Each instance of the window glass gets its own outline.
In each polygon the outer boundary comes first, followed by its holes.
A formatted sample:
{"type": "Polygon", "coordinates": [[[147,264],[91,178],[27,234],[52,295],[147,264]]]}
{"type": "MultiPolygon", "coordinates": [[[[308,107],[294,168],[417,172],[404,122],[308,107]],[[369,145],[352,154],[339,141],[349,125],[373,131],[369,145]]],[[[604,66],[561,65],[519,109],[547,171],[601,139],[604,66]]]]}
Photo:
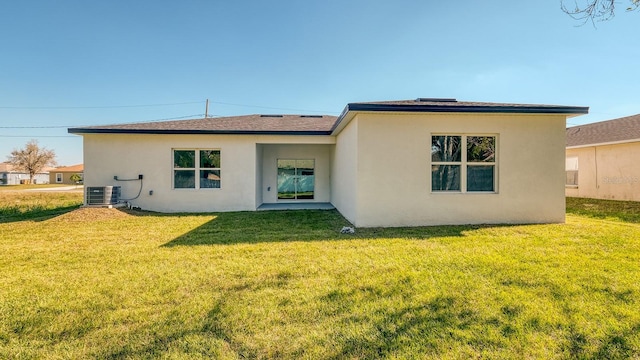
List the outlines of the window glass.
{"type": "Polygon", "coordinates": [[[461,136],[432,136],[431,157],[433,162],[461,162],[461,136]]]}
{"type": "Polygon", "coordinates": [[[467,136],[467,162],[495,162],[495,137],[489,136],[467,136]]]}
{"type": "Polygon", "coordinates": [[[200,188],[220,188],[220,170],[200,170],[200,188]]]}
{"type": "Polygon", "coordinates": [[[220,150],[200,149],[193,149],[189,150],[173,150],[173,180],[174,188],[179,189],[203,189],[220,188],[220,172],[220,150]]]}
{"type": "Polygon", "coordinates": [[[473,192],[494,192],[496,188],[496,136],[476,136],[464,135],[432,135],[431,158],[432,182],[431,180],[432,191],[473,192]]]}
{"type": "Polygon", "coordinates": [[[195,168],[195,151],[191,150],[174,150],[174,168],[195,168]]]}
{"type": "Polygon", "coordinates": [[[174,188],[195,188],[195,175],[193,170],[174,170],[174,188]]]}
{"type": "Polygon", "coordinates": [[[200,168],[220,168],[220,150],[200,150],[200,168]]]}
{"type": "Polygon", "coordinates": [[[566,157],[566,185],[574,186],[578,186],[578,157],[566,157]]]}
{"type": "Polygon", "coordinates": [[[461,187],[460,182],[460,165],[432,165],[432,191],[460,191],[461,187]]]}
{"type": "Polygon", "coordinates": [[[482,165],[480,166],[467,166],[467,191],[473,192],[474,191],[494,191],[494,165],[482,165]]]}

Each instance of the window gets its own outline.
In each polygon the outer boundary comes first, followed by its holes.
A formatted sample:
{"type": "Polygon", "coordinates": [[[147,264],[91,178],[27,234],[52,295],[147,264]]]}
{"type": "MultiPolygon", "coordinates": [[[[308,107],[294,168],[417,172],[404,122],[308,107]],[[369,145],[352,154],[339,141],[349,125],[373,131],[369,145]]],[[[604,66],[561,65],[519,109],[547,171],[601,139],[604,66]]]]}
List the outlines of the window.
{"type": "Polygon", "coordinates": [[[173,149],[173,183],[175,189],[193,189],[220,188],[221,175],[220,164],[220,150],[199,149],[189,150],[173,149]]]}
{"type": "Polygon", "coordinates": [[[62,183],[63,181],[63,174],[61,173],[56,173],[56,183],[62,183]]]}
{"type": "Polygon", "coordinates": [[[566,181],[565,185],[571,187],[578,187],[578,157],[566,157],[566,181]]]}
{"type": "Polygon", "coordinates": [[[431,149],[431,189],[435,192],[496,192],[496,136],[446,135],[433,135],[431,149]]]}

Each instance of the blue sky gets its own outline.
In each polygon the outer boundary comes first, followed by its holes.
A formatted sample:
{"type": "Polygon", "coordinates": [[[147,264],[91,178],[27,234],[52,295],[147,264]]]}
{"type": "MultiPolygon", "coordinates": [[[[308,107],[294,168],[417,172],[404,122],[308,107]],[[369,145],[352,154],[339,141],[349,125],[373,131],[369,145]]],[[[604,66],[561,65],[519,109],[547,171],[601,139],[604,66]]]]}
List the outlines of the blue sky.
{"type": "Polygon", "coordinates": [[[339,114],[348,102],[442,97],[473,101],[531,103],[590,106],[591,114],[567,120],[570,126],[640,113],[637,86],[640,80],[640,40],[640,12],[625,13],[622,2],[614,20],[581,26],[561,11],[559,1],[430,1],[426,0],[364,1],[191,1],[44,1],[4,1],[0,8],[0,161],[31,139],[57,152],[60,165],[82,163],[82,137],[67,134],[66,127],[203,116],[206,98],[210,99],[209,115],[222,116],[259,113],[339,114]]]}

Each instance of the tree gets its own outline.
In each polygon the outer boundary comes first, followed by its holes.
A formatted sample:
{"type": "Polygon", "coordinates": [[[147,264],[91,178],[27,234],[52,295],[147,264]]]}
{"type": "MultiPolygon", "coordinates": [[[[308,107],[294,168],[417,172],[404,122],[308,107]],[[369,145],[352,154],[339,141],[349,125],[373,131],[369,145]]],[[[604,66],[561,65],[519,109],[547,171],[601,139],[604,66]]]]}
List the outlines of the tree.
{"type": "MultiPolygon", "coordinates": [[[[583,21],[583,24],[590,20],[593,24],[596,21],[607,21],[614,17],[616,2],[615,0],[573,0],[572,10],[565,5],[569,0],[560,0],[562,12],[563,11],[574,19],[583,21]]],[[[640,6],[640,0],[628,0],[629,4],[626,10],[631,11],[637,10],[640,6]]]]}
{"type": "Polygon", "coordinates": [[[26,172],[29,174],[30,183],[33,183],[33,177],[47,166],[52,166],[56,164],[54,151],[39,146],[36,140],[32,140],[27,143],[23,149],[13,150],[8,158],[9,163],[19,170],[26,172]]]}
{"type": "Polygon", "coordinates": [[[82,178],[79,174],[75,173],[76,174],[72,174],[69,179],[73,182],[77,184],[82,180],[82,178]]]}

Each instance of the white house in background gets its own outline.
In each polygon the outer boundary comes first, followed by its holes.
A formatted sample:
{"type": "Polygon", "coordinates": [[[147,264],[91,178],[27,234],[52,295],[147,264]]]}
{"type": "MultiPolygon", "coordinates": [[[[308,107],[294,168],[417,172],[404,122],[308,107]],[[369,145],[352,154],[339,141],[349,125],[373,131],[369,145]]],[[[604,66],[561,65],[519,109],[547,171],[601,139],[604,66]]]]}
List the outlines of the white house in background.
{"type": "Polygon", "coordinates": [[[121,197],[144,209],[165,212],[251,211],[275,205],[296,207],[323,204],[335,207],[348,220],[359,227],[494,223],[563,223],[565,214],[564,181],[565,122],[567,117],[588,113],[588,107],[468,102],[445,99],[419,98],[415,100],[357,103],[349,103],[339,117],[314,115],[257,115],[71,128],[68,132],[84,136],[85,187],[122,186],[121,197]]]}
{"type": "MultiPolygon", "coordinates": [[[[2,162],[0,165],[0,185],[17,185],[21,184],[28,183],[30,178],[28,173],[21,170],[16,169],[16,167],[7,162],[2,162]]],[[[33,180],[34,184],[49,184],[49,171],[53,168],[47,167],[40,172],[34,175],[33,180]]]]}
{"type": "Polygon", "coordinates": [[[566,128],[566,168],[567,172],[566,195],[572,197],[579,197],[622,200],[640,201],[640,114],[601,122],[566,128]]]}

